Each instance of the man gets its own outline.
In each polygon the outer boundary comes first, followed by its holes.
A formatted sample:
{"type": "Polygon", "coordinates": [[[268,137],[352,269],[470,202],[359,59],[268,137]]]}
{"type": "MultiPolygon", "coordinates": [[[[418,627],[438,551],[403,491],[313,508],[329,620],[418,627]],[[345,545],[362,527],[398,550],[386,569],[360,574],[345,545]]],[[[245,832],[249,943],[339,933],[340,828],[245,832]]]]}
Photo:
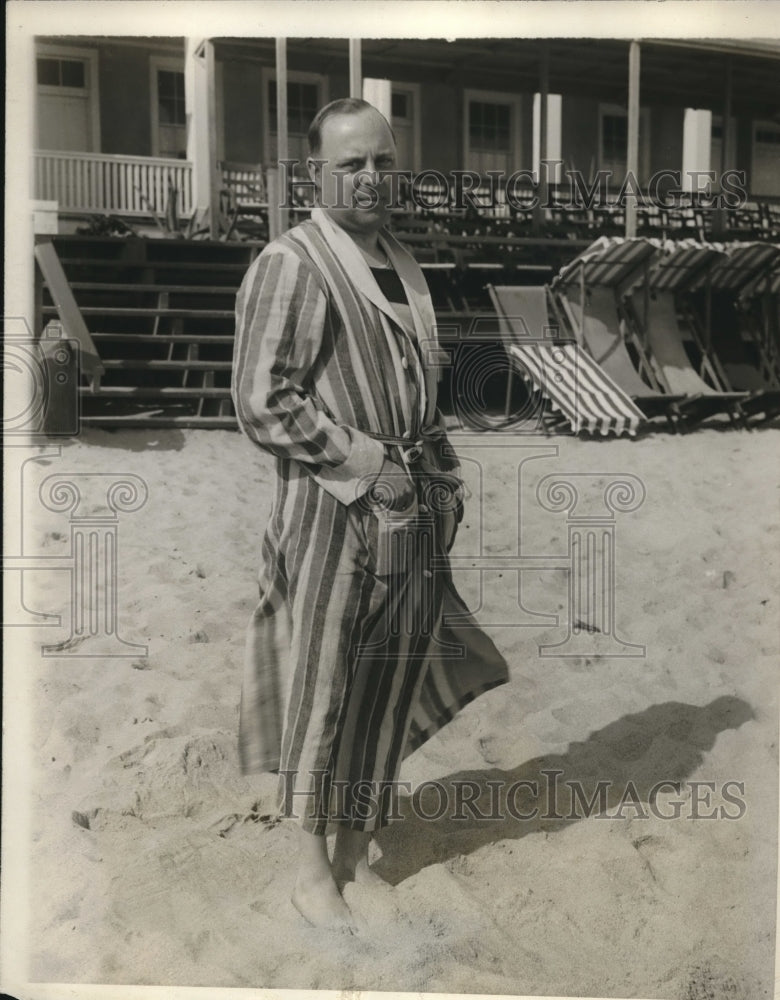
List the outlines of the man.
{"type": "Polygon", "coordinates": [[[370,832],[387,822],[393,803],[390,790],[404,757],[432,735],[472,698],[508,679],[506,664],[490,640],[476,628],[452,585],[446,553],[454,537],[458,504],[458,468],[436,407],[436,376],[425,360],[435,342],[434,312],[422,272],[410,254],[385,230],[390,190],[385,172],[395,169],[395,140],[386,119],[368,103],[347,98],[321,108],[310,127],[308,169],[315,186],[317,206],[308,220],[269,244],[250,268],[239,292],[232,392],[240,426],[253,442],[277,457],[277,493],[264,540],[259,603],[249,624],[240,720],[240,755],[244,774],[279,769],[284,812],[301,820],[301,854],[292,903],[316,926],[353,926],[339,884],[367,876],[370,832]],[[337,830],[333,860],[328,859],[325,833],[337,830]],[[445,624],[446,615],[457,615],[461,627],[445,624]]]}

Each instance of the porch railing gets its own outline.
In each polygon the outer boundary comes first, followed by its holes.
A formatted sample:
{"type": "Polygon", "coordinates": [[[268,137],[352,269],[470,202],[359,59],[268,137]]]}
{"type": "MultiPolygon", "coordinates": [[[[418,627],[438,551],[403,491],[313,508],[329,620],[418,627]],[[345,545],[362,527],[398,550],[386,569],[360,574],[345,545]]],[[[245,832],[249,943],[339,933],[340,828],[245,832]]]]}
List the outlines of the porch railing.
{"type": "Polygon", "coordinates": [[[176,212],[179,217],[188,217],[193,211],[192,180],[192,163],[175,159],[74,152],[36,151],[34,155],[34,177],[35,199],[57,201],[60,211],[95,213],[114,213],[129,216],[148,216],[154,211],[159,215],[166,215],[169,187],[176,191],[176,212]]]}

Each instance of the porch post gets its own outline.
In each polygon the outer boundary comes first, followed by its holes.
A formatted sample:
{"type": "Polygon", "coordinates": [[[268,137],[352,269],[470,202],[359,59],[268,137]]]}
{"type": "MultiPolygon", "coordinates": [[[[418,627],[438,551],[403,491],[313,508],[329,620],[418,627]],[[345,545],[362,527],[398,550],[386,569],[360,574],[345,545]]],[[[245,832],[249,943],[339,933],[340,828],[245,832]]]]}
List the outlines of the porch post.
{"type": "MultiPolygon", "coordinates": [[[[733,71],[732,58],[729,54],[726,58],[724,85],[724,92],[721,137],[721,155],[720,162],[717,166],[720,170],[720,175],[715,186],[722,198],[722,178],[731,160],[732,153],[730,138],[730,121],[732,109],[733,71]]],[[[720,202],[713,215],[713,231],[715,235],[722,236],[728,226],[728,211],[720,202]]],[[[716,165],[712,164],[714,170],[716,165]]]]}
{"type": "Polygon", "coordinates": [[[349,62],[350,98],[362,98],[362,68],[361,45],[361,39],[352,37],[349,41],[349,62]]]}
{"type": "MultiPolygon", "coordinates": [[[[640,43],[634,39],[630,44],[629,53],[628,108],[627,161],[627,171],[633,175],[634,181],[638,182],[639,165],[638,160],[639,123],[640,101],[640,43]]],[[[636,236],[637,216],[637,209],[636,200],[629,194],[626,200],[625,211],[625,237],[632,237],[636,236]]]]}
{"type": "Polygon", "coordinates": [[[187,158],[192,163],[193,177],[193,210],[198,218],[202,219],[208,216],[209,237],[216,239],[219,235],[219,199],[220,181],[217,169],[216,100],[214,48],[211,40],[187,37],[185,51],[185,103],[187,123],[187,158]]]}
{"type": "Polygon", "coordinates": [[[722,175],[728,167],[732,155],[729,124],[732,112],[732,96],[733,64],[731,55],[726,57],[722,137],[720,170],[722,175]]]}
{"type": "Polygon", "coordinates": [[[547,167],[541,166],[548,157],[548,108],[549,86],[549,50],[547,42],[543,42],[540,61],[539,74],[540,107],[539,128],[540,172],[540,199],[543,205],[547,203],[547,190],[548,178],[547,167]]]}
{"type": "MultiPolygon", "coordinates": [[[[277,36],[275,48],[276,66],[277,161],[289,159],[288,119],[286,38],[277,36]]],[[[284,167],[277,166],[276,200],[269,205],[269,213],[276,214],[278,233],[285,232],[289,227],[289,210],[286,206],[288,198],[288,188],[287,183],[288,169],[286,164],[284,167]]]]}
{"type": "Polygon", "coordinates": [[[548,112],[549,77],[549,50],[546,42],[542,42],[541,47],[539,66],[539,155],[538,204],[534,207],[532,219],[532,228],[534,235],[540,235],[545,215],[545,207],[548,203],[548,180],[547,167],[543,164],[547,157],[548,112]]]}

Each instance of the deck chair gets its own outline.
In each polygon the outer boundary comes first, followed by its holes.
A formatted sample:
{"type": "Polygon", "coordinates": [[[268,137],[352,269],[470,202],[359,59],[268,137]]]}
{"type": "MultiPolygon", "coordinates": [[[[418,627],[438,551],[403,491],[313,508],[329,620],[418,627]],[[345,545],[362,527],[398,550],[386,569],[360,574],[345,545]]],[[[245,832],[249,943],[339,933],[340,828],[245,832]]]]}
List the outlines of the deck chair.
{"type": "MultiPolygon", "coordinates": [[[[663,414],[676,426],[682,421],[691,426],[717,413],[727,413],[733,420],[742,419],[739,403],[745,394],[722,391],[710,366],[706,370],[713,383],[709,384],[693,368],[684,348],[669,287],[675,283],[675,270],[662,266],[668,251],[659,242],[640,240],[599,241],[586,251],[580,264],[579,331],[588,348],[616,379],[648,416],[663,414]],[[634,352],[633,360],[628,353],[628,343],[634,352]],[[641,375],[642,389],[635,378],[641,375]]],[[[576,277],[576,260],[567,276],[569,283],[576,277]]],[[[689,244],[682,244],[686,258],[702,256],[690,253],[689,244]]]]}
{"type": "Polygon", "coordinates": [[[577,343],[586,350],[611,380],[615,382],[647,418],[665,417],[672,429],[677,429],[683,417],[682,409],[687,401],[684,394],[672,394],[661,387],[644,353],[637,349],[635,354],[645,377],[640,376],[637,366],[629,353],[624,335],[620,328],[613,289],[605,286],[593,286],[586,298],[584,310],[578,297],[563,286],[556,289],[556,303],[577,343]]]}
{"type": "MultiPolygon", "coordinates": [[[[488,285],[499,319],[499,326],[507,353],[514,369],[543,396],[571,427],[576,434],[582,431],[607,435],[611,433],[635,435],[645,417],[627,395],[575,341],[561,341],[548,313],[547,287],[509,286],[488,285]]],[[[507,401],[510,390],[508,382],[507,401]]]]}
{"type": "Polygon", "coordinates": [[[726,391],[742,392],[744,397],[739,404],[742,414],[770,420],[780,412],[780,351],[776,350],[772,333],[771,270],[780,253],[778,248],[763,243],[749,244],[742,243],[726,248],[709,271],[683,289],[679,303],[700,351],[714,374],[713,381],[726,391]]]}
{"type": "MultiPolygon", "coordinates": [[[[649,299],[644,302],[643,335],[664,387],[673,395],[686,397],[679,409],[687,421],[697,423],[718,413],[724,413],[737,422],[743,421],[745,415],[741,405],[750,393],[729,391],[724,388],[716,370],[706,352],[701,357],[701,373],[694,368],[685,347],[673,294],[667,291],[651,291],[649,299]],[[705,381],[704,374],[711,381],[705,381]]],[[[637,301],[636,291],[628,304],[627,315],[634,317],[641,315],[642,308],[637,301]]]]}

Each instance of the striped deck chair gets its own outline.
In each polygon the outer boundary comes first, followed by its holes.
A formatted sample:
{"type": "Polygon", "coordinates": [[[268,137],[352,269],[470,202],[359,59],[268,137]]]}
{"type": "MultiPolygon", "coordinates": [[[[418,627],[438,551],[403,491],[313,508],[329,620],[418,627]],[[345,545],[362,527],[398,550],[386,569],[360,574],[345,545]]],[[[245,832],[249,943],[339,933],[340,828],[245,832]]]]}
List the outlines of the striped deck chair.
{"type": "Polygon", "coordinates": [[[687,401],[684,394],[674,395],[662,388],[640,344],[633,344],[637,364],[630,355],[618,318],[614,289],[610,287],[593,286],[585,297],[584,308],[580,296],[564,286],[558,286],[554,291],[555,300],[562,318],[578,344],[589,353],[602,369],[634,403],[648,420],[661,416],[666,419],[672,430],[678,429],[682,416],[681,406],[687,401]]]}
{"type": "Polygon", "coordinates": [[[499,318],[499,325],[507,352],[516,371],[550,402],[551,406],[568,422],[575,433],[582,431],[607,435],[611,433],[635,435],[644,420],[643,414],[631,400],[574,341],[562,341],[553,337],[554,327],[549,318],[546,287],[504,286],[489,285],[489,291],[499,318]]]}
{"type": "Polygon", "coordinates": [[[717,412],[719,400],[722,410],[737,418],[753,415],[775,416],[780,405],[779,384],[771,378],[771,366],[763,365],[761,336],[755,342],[762,364],[757,366],[750,365],[750,352],[743,343],[743,332],[736,307],[736,294],[765,272],[780,255],[780,250],[766,244],[738,244],[728,247],[692,244],[671,247],[665,257],[656,263],[647,278],[651,297],[648,336],[657,341],[652,348],[657,358],[666,358],[665,370],[670,384],[685,385],[700,392],[699,411],[717,412]],[[682,334],[677,323],[677,304],[680,304],[699,358],[698,371],[693,367],[684,346],[682,334]],[[714,300],[718,305],[716,323],[712,322],[714,300]]]}
{"type": "Polygon", "coordinates": [[[722,382],[730,389],[747,391],[751,394],[741,405],[744,412],[759,420],[774,419],[780,412],[780,339],[778,335],[780,294],[780,247],[769,244],[738,244],[727,247],[725,260],[714,272],[704,293],[699,295],[700,309],[694,315],[705,349],[721,375],[722,382]]]}
{"type": "Polygon", "coordinates": [[[682,423],[693,425],[714,414],[725,412],[734,419],[741,418],[739,403],[745,394],[725,392],[706,382],[693,368],[687,356],[678,324],[672,294],[659,288],[654,301],[650,295],[650,276],[665,247],[658,241],[613,239],[598,242],[585,253],[579,267],[579,312],[575,309],[571,285],[576,273],[577,260],[569,266],[569,286],[560,299],[574,321],[585,346],[648,416],[665,415],[676,428],[682,423]],[[634,358],[627,351],[630,342],[634,358]]]}
{"type": "Polygon", "coordinates": [[[747,399],[749,393],[728,391],[718,384],[719,380],[714,368],[706,355],[702,355],[702,373],[694,368],[685,347],[683,336],[679,326],[674,296],[669,292],[653,292],[645,310],[646,321],[644,336],[664,384],[670,393],[686,397],[681,411],[688,422],[697,423],[715,414],[725,413],[738,422],[745,416],[739,405],[747,399]],[[705,381],[704,374],[708,376],[711,382],[705,381]]]}

